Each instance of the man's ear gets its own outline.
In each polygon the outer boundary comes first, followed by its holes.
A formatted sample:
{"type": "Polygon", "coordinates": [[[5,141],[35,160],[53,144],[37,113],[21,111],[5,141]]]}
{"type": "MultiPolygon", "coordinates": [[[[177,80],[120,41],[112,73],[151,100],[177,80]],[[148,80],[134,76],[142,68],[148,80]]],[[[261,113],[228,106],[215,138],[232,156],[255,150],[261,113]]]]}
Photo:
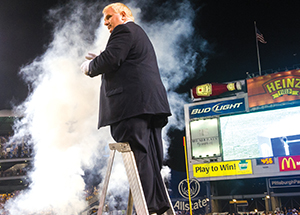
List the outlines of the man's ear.
{"type": "Polygon", "coordinates": [[[126,13],[127,12],[123,11],[120,13],[122,17],[122,20],[126,20],[124,19],[128,16],[126,16],[126,13]]]}

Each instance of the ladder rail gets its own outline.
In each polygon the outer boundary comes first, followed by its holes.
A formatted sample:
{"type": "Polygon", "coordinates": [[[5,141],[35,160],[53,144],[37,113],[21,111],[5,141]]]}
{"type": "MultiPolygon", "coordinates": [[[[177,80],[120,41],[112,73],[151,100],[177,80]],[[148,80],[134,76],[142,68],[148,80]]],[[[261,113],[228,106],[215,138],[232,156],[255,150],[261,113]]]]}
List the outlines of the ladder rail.
{"type": "Polygon", "coordinates": [[[124,152],[122,153],[124,164],[126,171],[130,188],[131,190],[132,196],[136,211],[138,215],[147,215],[149,214],[148,209],[144,195],[142,187],[137,168],[135,159],[132,151],[128,152],[124,152]]]}
{"type": "Polygon", "coordinates": [[[99,205],[97,215],[102,215],[103,210],[106,196],[108,185],[111,173],[113,162],[115,155],[115,150],[111,150],[110,153],[109,159],[108,161],[108,165],[104,182],[101,193],[99,201],[99,205]]]}
{"type": "Polygon", "coordinates": [[[131,191],[131,189],[129,189],[129,193],[128,200],[127,208],[126,215],[132,215],[133,207],[133,199],[131,191]]]}

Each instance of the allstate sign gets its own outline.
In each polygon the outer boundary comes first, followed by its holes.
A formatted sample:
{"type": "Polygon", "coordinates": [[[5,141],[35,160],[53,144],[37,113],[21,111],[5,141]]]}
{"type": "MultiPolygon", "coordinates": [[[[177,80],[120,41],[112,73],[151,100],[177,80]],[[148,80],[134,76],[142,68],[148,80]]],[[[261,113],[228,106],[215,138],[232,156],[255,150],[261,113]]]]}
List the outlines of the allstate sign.
{"type": "Polygon", "coordinates": [[[177,171],[171,169],[171,175],[170,188],[169,186],[170,192],[170,196],[173,206],[173,207],[177,214],[185,214],[189,212],[191,207],[193,214],[199,214],[203,215],[209,213],[211,207],[210,202],[208,197],[210,192],[208,184],[205,182],[199,182],[197,179],[193,178],[189,180],[189,187],[187,181],[185,172],[181,172],[177,171]],[[189,199],[189,194],[191,198],[191,204],[190,206],[189,199]],[[188,186],[191,190],[189,192],[188,186]]]}
{"type": "MultiPolygon", "coordinates": [[[[193,211],[198,211],[201,215],[205,212],[206,207],[208,207],[209,201],[205,198],[200,199],[202,198],[197,197],[200,192],[201,188],[200,184],[196,179],[192,179],[189,181],[190,187],[190,195],[192,200],[191,203],[191,207],[193,211]]],[[[189,211],[190,209],[190,205],[188,200],[189,198],[189,194],[187,181],[188,180],[184,179],[179,183],[178,188],[178,190],[180,194],[184,199],[176,201],[173,206],[176,212],[177,211],[189,211]]]]}
{"type": "Polygon", "coordinates": [[[208,103],[200,105],[197,105],[189,107],[189,109],[190,119],[195,118],[205,117],[208,116],[221,115],[234,113],[239,112],[243,112],[246,110],[245,99],[246,98],[238,98],[240,99],[227,100],[216,102],[208,103]]]}

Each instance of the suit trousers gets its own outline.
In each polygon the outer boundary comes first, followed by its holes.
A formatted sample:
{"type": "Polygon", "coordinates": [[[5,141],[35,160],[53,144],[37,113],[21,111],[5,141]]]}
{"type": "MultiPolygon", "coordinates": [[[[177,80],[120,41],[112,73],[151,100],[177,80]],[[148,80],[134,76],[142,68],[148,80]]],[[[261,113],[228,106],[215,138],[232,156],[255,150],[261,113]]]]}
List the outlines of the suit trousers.
{"type": "Polygon", "coordinates": [[[128,142],[134,154],[142,185],[146,201],[150,214],[153,213],[161,214],[169,208],[169,203],[164,184],[160,171],[163,163],[163,147],[161,133],[162,127],[167,123],[167,117],[156,115],[140,115],[136,117],[126,119],[111,125],[111,132],[112,136],[116,142],[128,142]]]}

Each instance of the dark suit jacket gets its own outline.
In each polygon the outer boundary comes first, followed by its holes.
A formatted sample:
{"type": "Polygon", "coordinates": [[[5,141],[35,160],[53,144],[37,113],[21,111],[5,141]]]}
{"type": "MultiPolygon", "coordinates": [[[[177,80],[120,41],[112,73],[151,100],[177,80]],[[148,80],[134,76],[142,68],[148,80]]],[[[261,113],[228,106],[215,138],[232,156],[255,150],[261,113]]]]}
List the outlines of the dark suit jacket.
{"type": "Polygon", "coordinates": [[[159,72],[155,53],[152,45],[148,37],[141,27],[133,22],[130,22],[116,26],[112,32],[108,41],[106,49],[89,64],[89,71],[88,76],[93,77],[102,74],[102,80],[100,92],[100,100],[98,128],[118,122],[124,119],[144,114],[152,114],[156,115],[161,114],[167,116],[171,115],[166,92],[161,80],[159,72]]]}

